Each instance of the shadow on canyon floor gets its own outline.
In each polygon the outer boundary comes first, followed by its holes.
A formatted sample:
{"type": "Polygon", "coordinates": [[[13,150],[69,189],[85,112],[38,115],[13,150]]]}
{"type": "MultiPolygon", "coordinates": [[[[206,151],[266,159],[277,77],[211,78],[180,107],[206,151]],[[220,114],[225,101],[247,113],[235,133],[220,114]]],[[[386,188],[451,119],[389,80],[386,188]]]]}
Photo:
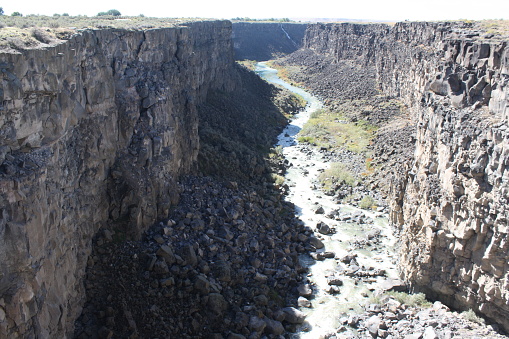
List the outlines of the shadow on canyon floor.
{"type": "Polygon", "coordinates": [[[168,218],[149,228],[140,241],[126,240],[120,229],[104,229],[98,234],[93,254],[89,259],[86,278],[87,300],[82,315],[76,323],[75,338],[104,337],[216,337],[239,334],[247,336],[254,332],[276,335],[295,330],[296,324],[303,321],[303,316],[296,309],[298,293],[297,286],[305,269],[299,265],[298,255],[314,248],[306,241],[313,231],[304,228],[295,215],[293,205],[284,201],[282,192],[275,183],[272,174],[283,166],[277,156],[269,150],[287,120],[280,109],[273,104],[275,96],[284,97],[284,101],[298,111],[297,103],[287,93],[268,85],[252,73],[239,68],[237,74],[240,85],[231,93],[217,91],[210,94],[205,105],[200,108],[200,133],[201,145],[197,175],[180,178],[180,202],[173,207],[168,218]]]}

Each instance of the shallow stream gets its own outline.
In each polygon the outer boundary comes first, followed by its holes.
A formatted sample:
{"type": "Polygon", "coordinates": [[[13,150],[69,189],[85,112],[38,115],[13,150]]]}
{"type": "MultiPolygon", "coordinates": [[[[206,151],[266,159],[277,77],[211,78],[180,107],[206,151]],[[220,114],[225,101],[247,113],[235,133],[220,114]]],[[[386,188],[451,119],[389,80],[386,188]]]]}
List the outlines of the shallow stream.
{"type": "Polygon", "coordinates": [[[268,67],[265,63],[258,63],[255,72],[269,82],[280,85],[301,96],[308,102],[306,109],[295,116],[278,138],[278,145],[282,146],[284,158],[290,162],[285,177],[285,182],[290,188],[286,199],[296,205],[296,214],[304,224],[315,231],[315,236],[321,240],[325,246],[316,252],[330,258],[316,260],[309,256],[301,256],[301,262],[310,269],[306,278],[313,291],[312,297],[308,297],[312,307],[299,307],[307,315],[306,320],[294,338],[324,338],[334,333],[341,325],[339,318],[362,312],[362,307],[373,293],[380,290],[382,284],[389,279],[398,278],[393,256],[395,240],[388,225],[387,216],[378,212],[362,210],[354,206],[336,203],[331,196],[326,195],[318,188],[318,175],[330,165],[327,159],[318,149],[297,143],[296,136],[308,120],[311,114],[323,106],[319,99],[300,88],[293,86],[278,78],[276,70],[268,67]],[[319,233],[317,227],[318,223],[323,223],[334,229],[335,233],[323,235],[319,233]],[[337,277],[343,283],[331,294],[331,286],[327,276],[337,277]],[[348,255],[356,256],[353,262],[343,260],[348,255]],[[324,213],[315,213],[320,206],[324,209],[324,213]],[[385,274],[373,274],[377,271],[384,270],[385,274]],[[363,276],[362,272],[368,272],[368,276],[363,276]],[[326,251],[334,253],[325,255],[326,251]]]}

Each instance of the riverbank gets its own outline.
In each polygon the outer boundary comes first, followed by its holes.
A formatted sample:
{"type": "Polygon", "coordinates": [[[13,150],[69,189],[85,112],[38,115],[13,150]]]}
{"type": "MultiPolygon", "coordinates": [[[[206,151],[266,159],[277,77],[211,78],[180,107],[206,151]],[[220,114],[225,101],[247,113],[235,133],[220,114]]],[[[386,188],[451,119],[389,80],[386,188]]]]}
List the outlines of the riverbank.
{"type": "Polygon", "coordinates": [[[256,70],[263,78],[296,92],[309,101],[306,110],[296,115],[278,138],[278,144],[288,166],[285,175],[285,184],[288,186],[286,200],[295,205],[298,216],[308,228],[312,229],[320,242],[316,252],[301,256],[300,260],[309,270],[300,289],[299,307],[307,315],[306,322],[300,329],[299,338],[316,338],[337,329],[340,324],[339,319],[341,314],[348,314],[361,311],[366,299],[373,295],[373,291],[381,291],[383,282],[396,281],[397,275],[392,257],[393,238],[388,230],[386,217],[381,213],[368,210],[364,211],[352,205],[339,204],[333,195],[326,195],[320,188],[319,177],[326,172],[335,159],[322,149],[310,147],[308,143],[299,143],[297,139],[303,127],[316,112],[322,109],[323,105],[318,98],[279,79],[273,69],[268,68],[264,63],[260,63],[256,70]]]}

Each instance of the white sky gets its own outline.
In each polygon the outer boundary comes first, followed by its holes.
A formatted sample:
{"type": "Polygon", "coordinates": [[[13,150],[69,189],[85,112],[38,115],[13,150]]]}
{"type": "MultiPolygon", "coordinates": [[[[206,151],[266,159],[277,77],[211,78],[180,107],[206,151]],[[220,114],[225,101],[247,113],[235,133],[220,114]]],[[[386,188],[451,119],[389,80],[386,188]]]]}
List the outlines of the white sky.
{"type": "Polygon", "coordinates": [[[509,19],[509,0],[329,0],[297,0],[293,1],[261,0],[256,1],[224,0],[148,0],[141,1],[111,0],[24,0],[18,1],[10,0],[0,5],[8,16],[15,11],[25,14],[38,14],[51,15],[55,13],[68,13],[73,16],[79,14],[93,16],[99,12],[111,9],[117,9],[124,15],[132,16],[141,14],[154,17],[197,17],[230,19],[236,17],[265,18],[334,18],[388,20],[400,21],[409,19],[413,21],[422,20],[487,19],[509,19]]]}

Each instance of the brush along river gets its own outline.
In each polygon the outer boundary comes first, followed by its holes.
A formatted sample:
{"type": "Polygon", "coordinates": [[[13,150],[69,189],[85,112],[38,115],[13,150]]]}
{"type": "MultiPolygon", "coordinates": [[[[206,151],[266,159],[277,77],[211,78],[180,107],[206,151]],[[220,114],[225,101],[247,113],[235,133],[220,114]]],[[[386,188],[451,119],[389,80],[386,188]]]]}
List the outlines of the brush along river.
{"type": "Polygon", "coordinates": [[[311,114],[322,107],[320,100],[303,90],[287,83],[278,77],[275,69],[270,68],[264,63],[258,63],[255,72],[268,82],[282,86],[304,98],[307,102],[307,108],[295,116],[278,138],[278,146],[281,146],[284,157],[289,163],[285,176],[285,183],[290,187],[286,199],[296,205],[296,213],[305,225],[314,230],[316,236],[324,246],[310,256],[301,256],[301,263],[309,268],[304,285],[300,287],[299,309],[306,314],[306,322],[300,326],[294,338],[325,338],[336,332],[341,326],[340,319],[361,312],[368,299],[397,277],[393,254],[395,239],[388,225],[387,216],[378,212],[363,210],[351,205],[338,204],[332,197],[324,194],[319,188],[318,175],[331,165],[326,156],[317,149],[297,142],[297,135],[309,118],[311,114]]]}

